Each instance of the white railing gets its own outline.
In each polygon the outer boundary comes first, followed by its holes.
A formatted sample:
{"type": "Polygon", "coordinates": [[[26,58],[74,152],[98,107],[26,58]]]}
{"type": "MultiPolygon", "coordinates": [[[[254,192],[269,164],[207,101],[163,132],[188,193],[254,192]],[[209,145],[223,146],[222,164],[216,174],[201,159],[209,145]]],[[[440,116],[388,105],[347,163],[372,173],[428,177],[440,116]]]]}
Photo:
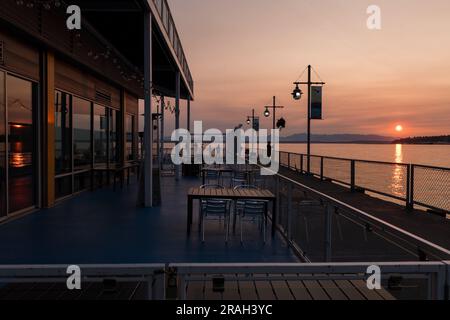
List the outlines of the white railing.
{"type": "MultiPolygon", "coordinates": [[[[170,264],[169,267],[178,275],[178,299],[183,300],[190,298],[186,295],[189,282],[212,281],[219,279],[223,282],[230,281],[288,281],[311,280],[367,280],[369,266],[378,266],[381,270],[382,287],[388,290],[391,279],[396,278],[396,287],[401,287],[403,282],[421,281],[426,283],[426,297],[430,300],[442,300],[448,297],[448,286],[450,267],[443,262],[404,262],[398,263],[382,262],[380,263],[303,263],[243,264],[170,264]]],[[[414,299],[414,293],[407,299],[414,299]]]]}
{"type": "MultiPolygon", "coordinates": [[[[214,289],[214,281],[221,280],[222,284],[228,281],[288,281],[311,280],[315,281],[324,280],[368,280],[368,267],[374,265],[380,267],[382,288],[388,292],[393,291],[395,298],[416,299],[416,291],[409,292],[408,288],[421,285],[421,296],[434,300],[449,299],[450,271],[450,262],[380,262],[378,263],[245,263],[204,264],[196,263],[117,265],[80,265],[82,289],[84,283],[101,283],[107,280],[118,282],[137,282],[147,284],[146,296],[137,298],[154,300],[173,299],[183,300],[189,298],[186,294],[189,283],[200,281],[214,289]],[[404,291],[400,297],[395,296],[395,291],[402,287],[404,291]],[[395,288],[390,283],[394,282],[395,288]]],[[[66,272],[68,265],[9,265],[0,267],[0,289],[5,285],[45,283],[65,283],[69,276],[66,272]]]]}
{"type": "MultiPolygon", "coordinates": [[[[147,287],[145,298],[151,300],[160,300],[165,298],[165,264],[147,264],[125,265],[115,264],[113,265],[79,265],[81,273],[80,277],[81,283],[98,283],[107,280],[112,280],[116,282],[134,282],[145,283],[147,287]]],[[[70,275],[67,272],[69,265],[0,265],[0,289],[2,285],[17,284],[50,283],[65,283],[70,275]]]]}

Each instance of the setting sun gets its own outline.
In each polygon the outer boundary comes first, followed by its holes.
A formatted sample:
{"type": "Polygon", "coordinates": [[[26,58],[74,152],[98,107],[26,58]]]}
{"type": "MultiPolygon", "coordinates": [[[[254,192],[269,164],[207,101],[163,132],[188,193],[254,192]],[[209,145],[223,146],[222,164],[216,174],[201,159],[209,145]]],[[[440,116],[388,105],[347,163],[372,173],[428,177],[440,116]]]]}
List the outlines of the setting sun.
{"type": "Polygon", "coordinates": [[[403,126],[401,125],[397,125],[395,129],[397,132],[402,132],[403,130],[403,126]]]}

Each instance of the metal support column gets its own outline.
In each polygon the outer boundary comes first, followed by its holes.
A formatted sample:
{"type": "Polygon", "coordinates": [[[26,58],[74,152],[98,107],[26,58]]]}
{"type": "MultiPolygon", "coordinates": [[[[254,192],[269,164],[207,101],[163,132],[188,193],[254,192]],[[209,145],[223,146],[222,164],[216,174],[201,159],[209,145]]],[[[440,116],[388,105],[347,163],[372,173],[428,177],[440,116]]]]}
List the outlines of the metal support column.
{"type": "Polygon", "coordinates": [[[164,137],[165,131],[164,127],[165,121],[165,97],[163,96],[162,95],[160,99],[161,103],[161,115],[160,134],[160,167],[162,171],[162,167],[164,159],[164,137]]]}
{"type": "Polygon", "coordinates": [[[152,19],[151,12],[147,11],[144,15],[144,91],[144,102],[145,106],[144,117],[145,121],[144,136],[144,198],[144,207],[153,207],[153,164],[152,137],[153,133],[152,126],[152,19]]]}
{"type": "Polygon", "coordinates": [[[308,110],[307,114],[308,118],[307,125],[307,173],[310,174],[311,172],[311,143],[311,65],[308,65],[308,104],[307,106],[308,110]]]}
{"type": "Polygon", "coordinates": [[[187,104],[187,130],[190,131],[191,119],[191,114],[190,105],[191,99],[192,98],[188,97],[187,104]]]}
{"type": "MultiPolygon", "coordinates": [[[[176,88],[175,109],[175,128],[176,130],[180,128],[180,84],[181,86],[180,80],[181,82],[180,75],[180,71],[176,71],[176,88]]],[[[180,175],[181,174],[180,165],[176,165],[175,168],[175,177],[177,181],[181,178],[180,175]]]]}

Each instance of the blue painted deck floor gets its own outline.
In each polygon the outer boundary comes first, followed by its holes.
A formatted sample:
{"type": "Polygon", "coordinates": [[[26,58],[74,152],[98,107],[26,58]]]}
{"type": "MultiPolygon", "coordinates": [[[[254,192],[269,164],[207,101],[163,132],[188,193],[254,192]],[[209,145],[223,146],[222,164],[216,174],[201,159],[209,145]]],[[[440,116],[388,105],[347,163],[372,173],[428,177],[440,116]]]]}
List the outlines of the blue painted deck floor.
{"type": "Polygon", "coordinates": [[[248,223],[244,225],[245,234],[244,245],[240,243],[239,232],[231,236],[229,243],[225,245],[223,226],[216,221],[207,221],[206,243],[202,244],[196,221],[198,209],[194,206],[194,225],[190,238],[186,234],[187,196],[187,188],[200,185],[199,179],[184,179],[178,182],[171,178],[163,178],[163,205],[159,208],[136,208],[137,188],[135,183],[122,191],[114,192],[109,188],[93,192],[87,192],[59,204],[53,208],[39,211],[13,221],[0,225],[0,264],[88,264],[198,262],[294,262],[298,260],[279,235],[272,239],[268,235],[267,244],[263,245],[262,236],[256,224],[248,223]]]}

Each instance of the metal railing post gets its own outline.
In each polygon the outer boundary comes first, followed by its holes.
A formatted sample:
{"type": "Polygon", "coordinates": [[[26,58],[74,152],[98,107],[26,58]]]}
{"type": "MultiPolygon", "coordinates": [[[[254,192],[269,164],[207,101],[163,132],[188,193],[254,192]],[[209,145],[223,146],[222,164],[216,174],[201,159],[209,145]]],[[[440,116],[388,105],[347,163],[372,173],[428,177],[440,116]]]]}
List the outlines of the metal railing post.
{"type": "Polygon", "coordinates": [[[186,300],[186,285],[185,276],[183,275],[179,275],[179,282],[178,291],[179,289],[178,296],[179,300],[186,300]]]}
{"type": "Polygon", "coordinates": [[[415,167],[414,165],[410,165],[410,171],[409,184],[410,188],[409,193],[409,210],[413,210],[414,208],[414,186],[415,178],[414,180],[415,174],[415,167]]]}
{"type": "Polygon", "coordinates": [[[166,283],[166,279],[164,270],[160,270],[162,271],[156,271],[153,275],[152,277],[149,277],[148,282],[149,300],[165,300],[166,296],[166,289],[165,291],[166,283]]]}
{"type": "Polygon", "coordinates": [[[429,299],[432,300],[444,300],[449,297],[446,297],[447,285],[446,281],[448,281],[447,276],[448,270],[447,272],[447,267],[448,267],[445,262],[442,266],[439,266],[439,270],[436,272],[430,275],[431,277],[429,284],[431,284],[431,288],[429,288],[429,299]]]}
{"type": "Polygon", "coordinates": [[[292,153],[288,152],[288,168],[291,169],[291,161],[290,163],[291,154],[292,153]]]}
{"type": "MultiPolygon", "coordinates": [[[[277,201],[276,202],[276,209],[275,209],[277,214],[276,215],[279,221],[281,217],[281,212],[280,207],[281,209],[280,188],[280,178],[277,174],[276,178],[275,187],[275,193],[277,201]]],[[[278,221],[276,221],[272,220],[272,223],[278,224],[278,221]]],[[[273,219],[273,214],[272,217],[273,219]]]]}
{"type": "Polygon", "coordinates": [[[407,167],[406,186],[406,208],[409,212],[411,209],[411,201],[410,197],[411,193],[411,164],[408,164],[407,167]]]}
{"type": "Polygon", "coordinates": [[[303,154],[300,154],[300,170],[302,174],[304,170],[303,171],[304,163],[303,154]]]}
{"type": "Polygon", "coordinates": [[[322,155],[321,159],[321,163],[320,176],[321,181],[325,180],[324,179],[324,158],[322,155]]]}
{"type": "Polygon", "coordinates": [[[332,215],[334,211],[334,207],[330,204],[327,204],[325,209],[325,242],[324,240],[325,248],[325,262],[331,262],[332,254],[331,250],[332,244],[331,235],[332,237],[332,215]]]}
{"type": "Polygon", "coordinates": [[[446,300],[450,300],[450,261],[446,261],[448,262],[444,262],[446,267],[446,276],[445,293],[445,298],[446,300]]]}
{"type": "Polygon", "coordinates": [[[355,160],[351,160],[350,176],[351,192],[355,192],[356,188],[355,183],[356,179],[355,174],[355,160]]]}
{"type": "Polygon", "coordinates": [[[293,212],[292,197],[292,183],[289,182],[288,184],[287,197],[288,198],[287,202],[287,237],[289,241],[293,238],[291,237],[292,219],[293,212]]]}
{"type": "Polygon", "coordinates": [[[154,297],[155,291],[154,293],[153,278],[154,280],[153,276],[148,276],[147,278],[146,276],[147,288],[147,300],[149,300],[149,301],[154,299],[154,297]]]}

